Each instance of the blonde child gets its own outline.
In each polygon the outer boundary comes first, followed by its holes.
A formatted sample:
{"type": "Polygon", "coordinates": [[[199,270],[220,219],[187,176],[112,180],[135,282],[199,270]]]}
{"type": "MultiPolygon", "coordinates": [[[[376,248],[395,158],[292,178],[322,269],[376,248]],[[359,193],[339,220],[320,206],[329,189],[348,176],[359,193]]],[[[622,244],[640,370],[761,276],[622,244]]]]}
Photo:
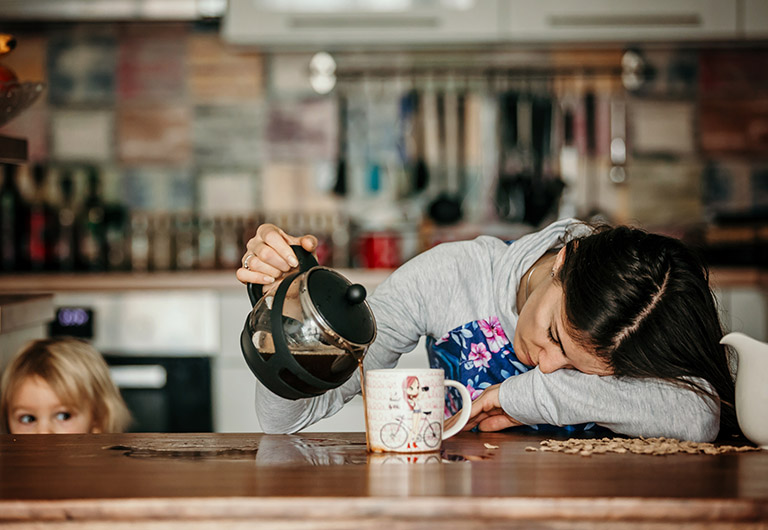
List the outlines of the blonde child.
{"type": "Polygon", "coordinates": [[[106,363],[100,353],[85,341],[71,338],[33,340],[15,356],[3,373],[0,385],[0,432],[15,434],[33,433],[91,433],[122,432],[130,423],[130,414],[117,388],[112,380],[106,363]]]}

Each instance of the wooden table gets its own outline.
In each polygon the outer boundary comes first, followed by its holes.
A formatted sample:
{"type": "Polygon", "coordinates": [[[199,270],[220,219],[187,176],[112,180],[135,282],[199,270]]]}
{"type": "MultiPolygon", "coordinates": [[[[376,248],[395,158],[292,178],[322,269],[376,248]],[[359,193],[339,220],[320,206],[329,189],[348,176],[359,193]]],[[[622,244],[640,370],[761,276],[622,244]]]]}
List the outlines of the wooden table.
{"type": "Polygon", "coordinates": [[[463,433],[445,442],[441,453],[411,457],[367,455],[362,433],[322,434],[313,433],[287,436],[247,434],[0,435],[0,526],[7,528],[37,527],[43,524],[71,528],[185,528],[376,529],[429,528],[449,529],[486,528],[678,528],[685,522],[696,528],[768,528],[768,451],[711,455],[668,455],[605,454],[589,456],[525,451],[527,446],[538,446],[541,436],[504,433],[463,433]]]}

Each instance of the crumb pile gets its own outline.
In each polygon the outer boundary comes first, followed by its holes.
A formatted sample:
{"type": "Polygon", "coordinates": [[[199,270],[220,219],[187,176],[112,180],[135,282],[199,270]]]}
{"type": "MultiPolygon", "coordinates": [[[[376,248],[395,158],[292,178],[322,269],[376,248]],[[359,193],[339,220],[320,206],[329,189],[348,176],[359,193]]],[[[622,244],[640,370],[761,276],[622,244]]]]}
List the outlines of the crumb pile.
{"type": "Polygon", "coordinates": [[[666,455],[678,453],[699,454],[719,454],[733,452],[758,451],[759,447],[745,446],[719,445],[708,443],[682,441],[672,438],[659,437],[655,438],[644,438],[613,438],[591,439],[545,440],[540,443],[541,447],[526,447],[525,451],[558,452],[588,456],[593,454],[616,453],[627,453],[657,455],[666,455]]]}

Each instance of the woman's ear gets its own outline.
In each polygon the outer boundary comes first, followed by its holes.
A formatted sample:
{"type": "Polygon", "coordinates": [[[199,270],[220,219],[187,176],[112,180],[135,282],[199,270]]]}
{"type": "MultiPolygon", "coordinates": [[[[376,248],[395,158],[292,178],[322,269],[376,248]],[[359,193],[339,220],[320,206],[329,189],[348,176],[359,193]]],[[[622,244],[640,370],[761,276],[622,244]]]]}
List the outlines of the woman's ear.
{"type": "Polygon", "coordinates": [[[560,270],[564,263],[566,254],[566,245],[558,251],[553,267],[553,272],[556,273],[560,270]]]}

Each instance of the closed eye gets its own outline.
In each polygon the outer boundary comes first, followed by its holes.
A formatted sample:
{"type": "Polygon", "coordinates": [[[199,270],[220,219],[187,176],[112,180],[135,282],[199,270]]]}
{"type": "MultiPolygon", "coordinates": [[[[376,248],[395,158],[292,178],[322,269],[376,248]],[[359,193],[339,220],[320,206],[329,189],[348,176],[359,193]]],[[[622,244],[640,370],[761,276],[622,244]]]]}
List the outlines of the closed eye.
{"type": "Polygon", "coordinates": [[[551,342],[557,346],[558,346],[563,356],[567,359],[568,359],[568,357],[565,352],[560,341],[555,336],[553,332],[553,328],[551,326],[548,330],[548,335],[551,342]]]}
{"type": "Polygon", "coordinates": [[[552,328],[549,328],[548,331],[548,336],[551,342],[552,342],[555,344],[560,345],[554,337],[552,330],[552,328]]]}

